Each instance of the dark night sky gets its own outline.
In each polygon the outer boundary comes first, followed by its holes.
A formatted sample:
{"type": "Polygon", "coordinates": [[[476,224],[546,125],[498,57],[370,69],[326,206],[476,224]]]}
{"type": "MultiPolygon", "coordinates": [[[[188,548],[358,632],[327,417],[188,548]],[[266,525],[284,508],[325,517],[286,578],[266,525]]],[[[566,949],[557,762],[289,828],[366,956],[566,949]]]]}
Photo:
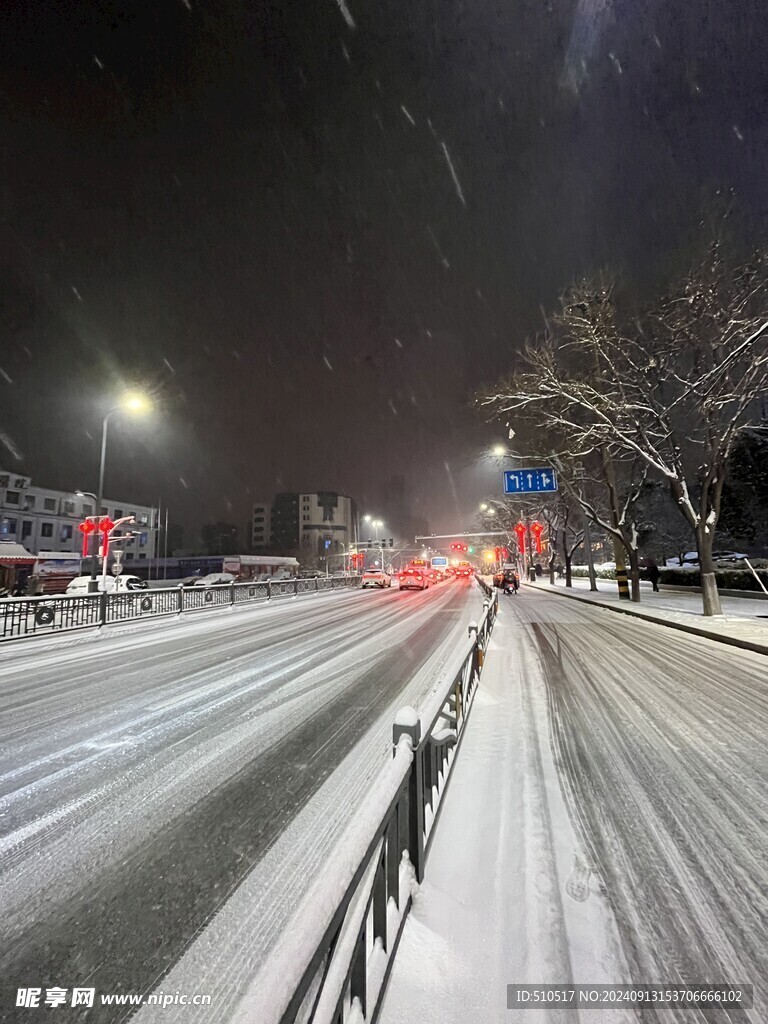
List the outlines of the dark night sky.
{"type": "Polygon", "coordinates": [[[686,253],[706,195],[721,186],[736,189],[745,222],[762,233],[768,204],[768,17],[763,0],[422,0],[346,0],[125,0],[22,0],[3,5],[0,82],[2,144],[0,262],[0,430],[23,458],[0,449],[0,464],[25,470],[41,485],[95,488],[100,408],[125,382],[140,381],[157,391],[157,410],[149,422],[116,425],[109,453],[107,493],[149,502],[161,496],[188,531],[213,517],[245,523],[251,502],[281,489],[342,489],[374,512],[387,477],[405,472],[415,508],[438,530],[458,527],[497,477],[489,464],[473,465],[477,452],[501,435],[466,408],[471,390],[507,367],[511,353],[565,283],[581,272],[608,262],[621,268],[639,295],[686,253]]]}

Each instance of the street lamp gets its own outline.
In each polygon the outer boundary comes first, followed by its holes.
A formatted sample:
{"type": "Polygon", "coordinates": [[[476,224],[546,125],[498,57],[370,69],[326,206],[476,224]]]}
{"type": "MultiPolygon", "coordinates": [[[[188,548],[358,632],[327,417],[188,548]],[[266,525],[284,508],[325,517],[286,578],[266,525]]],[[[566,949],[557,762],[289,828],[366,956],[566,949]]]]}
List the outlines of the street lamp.
{"type": "MultiPolygon", "coordinates": [[[[129,391],[124,394],[117,405],[107,411],[103,419],[98,491],[95,497],[96,502],[95,521],[97,526],[100,519],[103,499],[103,493],[108,425],[110,417],[117,412],[128,412],[132,414],[140,414],[149,410],[151,403],[147,396],[137,391],[129,391]]],[[[93,531],[91,546],[91,570],[88,593],[96,592],[98,588],[96,576],[96,562],[98,551],[98,529],[93,531]]]]}
{"type": "Polygon", "coordinates": [[[502,444],[497,444],[493,446],[492,451],[493,455],[499,458],[503,457],[508,454],[506,447],[502,444]]]}

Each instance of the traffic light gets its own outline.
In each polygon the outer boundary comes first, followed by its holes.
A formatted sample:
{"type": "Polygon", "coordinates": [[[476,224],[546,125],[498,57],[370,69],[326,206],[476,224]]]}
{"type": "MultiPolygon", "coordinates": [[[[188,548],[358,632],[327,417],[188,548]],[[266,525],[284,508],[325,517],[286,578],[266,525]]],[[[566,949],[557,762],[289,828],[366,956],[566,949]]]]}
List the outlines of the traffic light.
{"type": "Polygon", "coordinates": [[[389,538],[389,547],[392,548],[393,546],[393,538],[389,538]]]}
{"type": "Polygon", "coordinates": [[[461,553],[465,553],[469,550],[475,551],[472,549],[468,549],[468,546],[466,544],[458,543],[452,543],[450,546],[452,551],[460,552],[461,553]]]}
{"type": "Polygon", "coordinates": [[[475,550],[476,549],[472,546],[469,546],[468,551],[470,554],[474,554],[475,550]]]}

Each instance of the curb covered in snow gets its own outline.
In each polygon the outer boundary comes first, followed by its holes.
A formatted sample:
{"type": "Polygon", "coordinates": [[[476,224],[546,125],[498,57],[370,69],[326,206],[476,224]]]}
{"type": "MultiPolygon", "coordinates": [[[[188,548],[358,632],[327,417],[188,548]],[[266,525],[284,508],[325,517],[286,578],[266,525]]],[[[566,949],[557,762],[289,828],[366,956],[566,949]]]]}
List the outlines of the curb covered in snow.
{"type": "Polygon", "coordinates": [[[754,652],[759,654],[768,655],[768,646],[724,634],[713,632],[700,627],[663,618],[627,607],[622,607],[572,593],[567,593],[563,591],[539,586],[535,584],[525,583],[523,585],[541,593],[547,593],[568,598],[586,604],[638,618],[658,625],[674,629],[725,644],[754,652]]]}

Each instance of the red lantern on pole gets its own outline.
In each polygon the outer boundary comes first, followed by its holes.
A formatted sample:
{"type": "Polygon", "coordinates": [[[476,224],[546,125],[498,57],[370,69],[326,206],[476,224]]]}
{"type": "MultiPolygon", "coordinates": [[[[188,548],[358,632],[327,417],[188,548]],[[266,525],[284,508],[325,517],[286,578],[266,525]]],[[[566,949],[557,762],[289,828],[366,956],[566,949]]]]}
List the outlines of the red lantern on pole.
{"type": "Polygon", "coordinates": [[[541,538],[544,528],[540,522],[536,521],[533,521],[530,526],[531,533],[533,537],[537,554],[542,552],[542,543],[541,538]]]}
{"type": "Polygon", "coordinates": [[[526,527],[523,522],[518,522],[514,529],[517,536],[520,552],[525,555],[525,543],[526,527]]]}
{"type": "Polygon", "coordinates": [[[90,520],[86,520],[78,525],[78,530],[83,534],[83,558],[87,557],[88,553],[88,549],[90,542],[90,535],[95,531],[96,527],[94,523],[90,520]]]}

